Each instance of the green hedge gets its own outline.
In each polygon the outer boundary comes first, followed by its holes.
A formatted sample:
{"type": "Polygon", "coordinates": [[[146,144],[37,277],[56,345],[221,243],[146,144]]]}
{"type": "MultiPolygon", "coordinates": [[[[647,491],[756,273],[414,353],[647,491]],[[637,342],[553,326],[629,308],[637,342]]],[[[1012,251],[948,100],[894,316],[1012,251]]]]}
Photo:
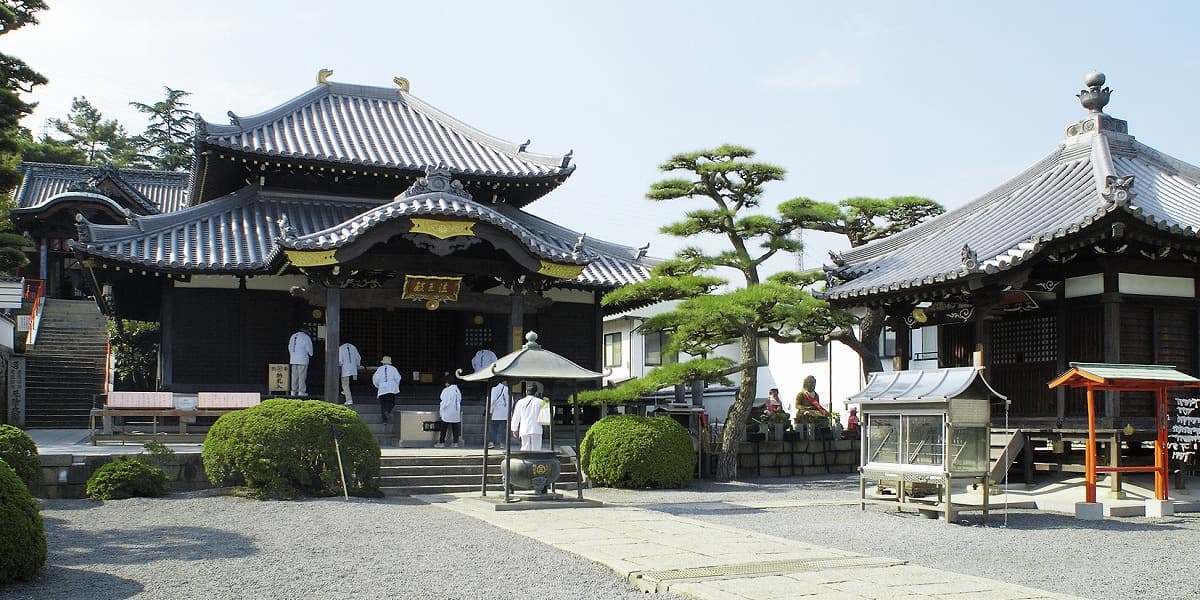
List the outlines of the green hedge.
{"type": "Polygon", "coordinates": [[[0,459],[4,460],[30,489],[37,484],[40,463],[37,446],[29,435],[19,428],[9,425],[0,425],[0,459]]]}
{"type": "Polygon", "coordinates": [[[169,493],[169,478],[161,467],[146,462],[140,457],[121,457],[114,461],[103,465],[94,472],[86,483],[86,493],[88,497],[101,500],[112,500],[136,497],[157,497],[169,493]]]}
{"type": "Polygon", "coordinates": [[[16,581],[30,581],[39,575],[47,558],[47,542],[43,521],[37,505],[26,486],[11,467],[4,461],[0,459],[0,584],[16,581]]]}
{"type": "Polygon", "coordinates": [[[624,488],[680,488],[688,485],[694,474],[696,457],[691,436],[685,428],[669,416],[643,417],[631,415],[617,415],[603,418],[589,429],[581,444],[581,460],[583,468],[592,481],[601,486],[624,488]]]}
{"type": "Polygon", "coordinates": [[[331,428],[337,428],[348,490],[355,495],[378,495],[378,480],[380,468],[380,449],[377,441],[355,411],[343,406],[321,401],[274,398],[253,407],[228,413],[219,418],[208,432],[201,455],[208,479],[216,485],[243,484],[253,489],[260,498],[289,498],[299,496],[325,496],[341,494],[342,490],[331,428]]]}

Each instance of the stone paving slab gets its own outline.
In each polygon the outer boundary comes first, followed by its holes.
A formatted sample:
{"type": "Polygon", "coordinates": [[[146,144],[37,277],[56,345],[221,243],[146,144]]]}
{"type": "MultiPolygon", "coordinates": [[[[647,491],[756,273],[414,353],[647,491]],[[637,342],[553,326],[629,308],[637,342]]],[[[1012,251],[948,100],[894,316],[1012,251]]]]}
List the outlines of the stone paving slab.
{"type": "Polygon", "coordinates": [[[896,600],[986,598],[1001,600],[1068,600],[1076,597],[915,565],[898,560],[873,557],[630,506],[615,506],[515,512],[499,511],[469,494],[420,496],[422,500],[567,551],[606,566],[642,590],[681,594],[704,600],[789,600],[877,599],[896,600]],[[781,572],[748,574],[746,566],[778,561],[781,572]],[[706,568],[700,572],[677,570],[706,568]]]}

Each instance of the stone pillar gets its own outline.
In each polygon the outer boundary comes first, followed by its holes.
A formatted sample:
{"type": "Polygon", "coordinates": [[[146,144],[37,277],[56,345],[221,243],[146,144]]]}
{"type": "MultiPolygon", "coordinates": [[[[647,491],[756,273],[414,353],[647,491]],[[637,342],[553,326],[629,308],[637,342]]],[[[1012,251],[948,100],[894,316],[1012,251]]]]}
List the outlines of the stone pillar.
{"type": "Polygon", "coordinates": [[[340,344],[340,310],[341,288],[334,284],[326,286],[326,297],[325,320],[326,325],[325,348],[325,375],[323,396],[326,401],[337,402],[339,393],[340,373],[338,362],[338,351],[340,344]]]}

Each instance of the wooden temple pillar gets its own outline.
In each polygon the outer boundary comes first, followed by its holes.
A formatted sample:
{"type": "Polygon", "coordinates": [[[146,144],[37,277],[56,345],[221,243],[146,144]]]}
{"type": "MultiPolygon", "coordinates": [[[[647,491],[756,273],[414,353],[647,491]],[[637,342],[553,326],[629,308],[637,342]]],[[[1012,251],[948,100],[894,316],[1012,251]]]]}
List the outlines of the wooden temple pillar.
{"type": "Polygon", "coordinates": [[[518,282],[512,288],[509,321],[510,343],[509,352],[513,352],[521,348],[524,343],[524,326],[523,322],[524,308],[524,291],[518,282]]]}
{"type": "Polygon", "coordinates": [[[895,343],[894,370],[908,370],[910,366],[911,354],[911,340],[912,330],[903,319],[895,319],[893,328],[895,333],[895,343]]]}
{"type": "MultiPolygon", "coordinates": [[[[1101,295],[1101,301],[1103,313],[1103,362],[1111,364],[1117,364],[1121,362],[1120,307],[1121,298],[1119,292],[1118,269],[1105,261],[1101,262],[1105,265],[1104,278],[1104,291],[1101,295]]],[[[1103,416],[1112,418],[1120,416],[1120,392],[1106,391],[1103,397],[1104,407],[1103,416]]]]}
{"type": "Polygon", "coordinates": [[[161,291],[160,326],[160,390],[171,390],[173,383],[174,313],[174,298],[175,294],[174,281],[168,277],[163,283],[161,291]]]}
{"type": "Polygon", "coordinates": [[[338,402],[340,375],[340,369],[338,363],[338,356],[340,340],[341,287],[331,282],[326,288],[325,324],[326,329],[325,342],[324,399],[328,402],[338,402]]]}

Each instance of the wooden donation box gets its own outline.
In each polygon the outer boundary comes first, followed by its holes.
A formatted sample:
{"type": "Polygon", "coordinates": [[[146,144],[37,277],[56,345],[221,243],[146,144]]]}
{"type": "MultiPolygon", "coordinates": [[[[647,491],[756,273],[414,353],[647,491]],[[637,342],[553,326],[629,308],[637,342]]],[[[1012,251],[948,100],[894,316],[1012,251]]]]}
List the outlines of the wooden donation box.
{"type": "Polygon", "coordinates": [[[940,512],[950,521],[955,511],[968,507],[954,505],[951,498],[954,479],[976,480],[983,484],[983,512],[987,513],[987,487],[989,476],[990,403],[994,400],[1006,401],[1005,397],[995,392],[982,377],[980,367],[955,368],[874,373],[864,389],[847,400],[851,404],[859,404],[863,427],[861,450],[860,505],[870,502],[898,503],[901,507],[940,512]],[[867,480],[879,482],[880,487],[895,485],[895,497],[866,496],[867,480]],[[936,498],[919,498],[921,491],[936,491],[936,498]]]}

